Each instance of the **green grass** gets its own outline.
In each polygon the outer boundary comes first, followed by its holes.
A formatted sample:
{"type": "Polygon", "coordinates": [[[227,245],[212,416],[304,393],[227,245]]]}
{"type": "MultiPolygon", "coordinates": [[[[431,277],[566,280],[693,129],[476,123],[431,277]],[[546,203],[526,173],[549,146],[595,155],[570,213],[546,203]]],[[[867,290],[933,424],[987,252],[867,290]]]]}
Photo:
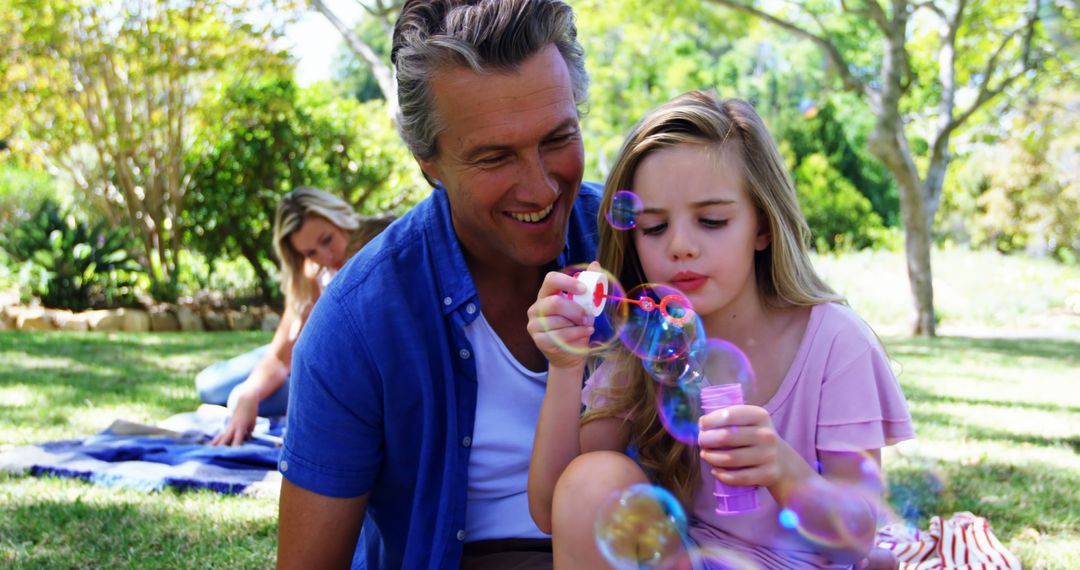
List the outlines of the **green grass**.
{"type": "MultiPolygon", "coordinates": [[[[165,492],[154,495],[95,486],[71,479],[0,476],[0,568],[272,568],[276,543],[276,498],[235,497],[206,492],[165,492]]],[[[0,331],[0,439],[0,450],[28,443],[83,436],[100,431],[116,418],[155,423],[174,413],[191,411],[198,405],[192,377],[201,367],[268,341],[268,333],[137,334],[50,333],[34,335],[0,331]]]]}
{"type": "MultiPolygon", "coordinates": [[[[831,280],[884,336],[915,418],[918,439],[884,451],[892,511],[924,529],[929,517],[967,510],[988,518],[998,536],[1024,560],[1025,568],[1080,568],[1080,335],[1080,317],[1070,312],[1066,300],[1080,281],[1077,269],[991,254],[948,251],[934,254],[943,332],[971,330],[979,334],[924,340],[894,336],[906,327],[910,303],[901,258],[895,254],[863,253],[815,260],[831,280]]],[[[201,492],[166,492],[153,495],[93,486],[75,480],[0,476],[0,568],[263,568],[273,566],[276,538],[276,501],[272,498],[233,497],[201,492]]],[[[92,434],[119,418],[152,423],[197,406],[192,379],[199,368],[269,340],[266,333],[144,334],[0,333],[0,448],[92,434]]]]}

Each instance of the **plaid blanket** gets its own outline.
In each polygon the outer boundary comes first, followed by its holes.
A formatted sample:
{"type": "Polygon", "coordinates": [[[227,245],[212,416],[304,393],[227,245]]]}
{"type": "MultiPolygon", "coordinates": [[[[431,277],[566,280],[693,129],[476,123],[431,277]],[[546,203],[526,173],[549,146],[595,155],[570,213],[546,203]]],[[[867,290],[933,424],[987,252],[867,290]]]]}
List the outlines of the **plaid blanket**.
{"type": "Polygon", "coordinates": [[[156,426],[118,420],[100,433],[84,438],[49,442],[15,448],[0,454],[0,471],[38,476],[54,476],[78,478],[96,484],[128,488],[148,492],[160,491],[170,487],[178,489],[206,489],[226,494],[277,495],[281,479],[277,469],[284,418],[259,418],[254,439],[238,447],[212,447],[205,444],[222,426],[228,412],[222,408],[203,406],[195,413],[179,414],[156,426]]]}

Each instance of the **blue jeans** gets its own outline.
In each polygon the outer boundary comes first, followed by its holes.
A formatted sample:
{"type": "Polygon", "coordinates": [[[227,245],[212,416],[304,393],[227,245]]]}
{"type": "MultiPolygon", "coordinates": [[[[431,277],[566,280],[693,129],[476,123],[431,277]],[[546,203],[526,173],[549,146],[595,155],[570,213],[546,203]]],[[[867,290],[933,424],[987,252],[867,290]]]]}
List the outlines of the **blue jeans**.
{"type": "MultiPolygon", "coordinates": [[[[245,381],[259,362],[269,349],[269,344],[224,361],[215,363],[200,372],[195,379],[196,389],[202,402],[209,404],[226,405],[232,391],[240,384],[245,381]]],[[[259,404],[258,415],[265,417],[286,415],[288,400],[288,378],[283,385],[259,404]]]]}

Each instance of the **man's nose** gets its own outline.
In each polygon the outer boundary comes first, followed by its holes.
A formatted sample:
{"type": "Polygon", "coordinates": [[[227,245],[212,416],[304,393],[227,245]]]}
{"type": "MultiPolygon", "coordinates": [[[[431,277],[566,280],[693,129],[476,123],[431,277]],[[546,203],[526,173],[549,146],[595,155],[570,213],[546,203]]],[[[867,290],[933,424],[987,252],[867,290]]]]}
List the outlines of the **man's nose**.
{"type": "Polygon", "coordinates": [[[559,188],[555,179],[551,176],[550,171],[541,152],[532,153],[523,161],[519,183],[523,191],[521,198],[540,204],[548,204],[553,200],[552,196],[558,196],[559,188]]]}

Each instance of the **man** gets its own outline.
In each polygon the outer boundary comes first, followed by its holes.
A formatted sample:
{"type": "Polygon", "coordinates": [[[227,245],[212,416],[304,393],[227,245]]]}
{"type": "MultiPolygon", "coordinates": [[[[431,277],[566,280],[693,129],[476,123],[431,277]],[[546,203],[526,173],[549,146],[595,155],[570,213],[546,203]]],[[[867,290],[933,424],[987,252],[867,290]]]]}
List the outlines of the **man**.
{"type": "Polygon", "coordinates": [[[587,94],[587,78],[570,7],[557,0],[407,1],[395,26],[392,55],[399,87],[401,134],[435,191],[355,256],[335,279],[313,311],[295,349],[288,433],[279,467],[284,476],[280,505],[279,568],[338,567],[385,568],[429,568],[550,566],[550,541],[530,519],[526,494],[528,462],[544,387],[546,362],[526,331],[527,311],[547,270],[594,259],[599,187],[581,184],[584,158],[577,113],[587,94]]]}

